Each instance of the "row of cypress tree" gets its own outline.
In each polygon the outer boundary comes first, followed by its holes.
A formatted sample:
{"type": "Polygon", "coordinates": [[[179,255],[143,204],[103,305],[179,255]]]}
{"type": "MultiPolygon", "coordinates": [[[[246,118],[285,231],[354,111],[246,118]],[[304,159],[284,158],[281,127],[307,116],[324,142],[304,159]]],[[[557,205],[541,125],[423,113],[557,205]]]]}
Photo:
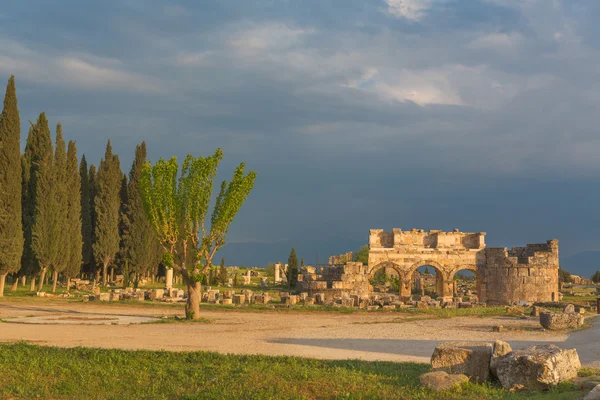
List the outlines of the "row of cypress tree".
{"type": "Polygon", "coordinates": [[[20,279],[23,284],[29,279],[31,291],[35,290],[37,278],[40,291],[47,274],[52,273],[53,292],[60,277],[69,279],[83,273],[107,283],[109,268],[118,268],[127,276],[141,276],[157,270],[161,255],[160,248],[145,214],[139,193],[139,183],[142,167],[146,160],[146,147],[145,142],[136,147],[136,155],[128,177],[122,173],[118,156],[113,154],[110,140],[97,170],[94,165],[88,166],[85,156],[78,161],[75,141],[64,142],[61,124],[57,125],[54,144],[46,115],[42,112],[29,129],[24,154],[20,152],[20,121],[14,76],[8,82],[0,123],[0,296],[3,296],[7,274],[12,275],[14,291],[20,279]]]}

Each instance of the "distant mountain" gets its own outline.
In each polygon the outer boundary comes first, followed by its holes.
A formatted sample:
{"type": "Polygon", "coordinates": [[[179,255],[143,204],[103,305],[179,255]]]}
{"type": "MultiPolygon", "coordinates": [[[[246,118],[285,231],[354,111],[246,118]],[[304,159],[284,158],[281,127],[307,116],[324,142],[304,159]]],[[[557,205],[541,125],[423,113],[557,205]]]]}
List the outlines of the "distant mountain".
{"type": "Polygon", "coordinates": [[[568,257],[562,258],[560,262],[562,268],[573,274],[588,278],[598,270],[600,270],[600,251],[584,251],[586,252],[581,252],[568,257]]]}

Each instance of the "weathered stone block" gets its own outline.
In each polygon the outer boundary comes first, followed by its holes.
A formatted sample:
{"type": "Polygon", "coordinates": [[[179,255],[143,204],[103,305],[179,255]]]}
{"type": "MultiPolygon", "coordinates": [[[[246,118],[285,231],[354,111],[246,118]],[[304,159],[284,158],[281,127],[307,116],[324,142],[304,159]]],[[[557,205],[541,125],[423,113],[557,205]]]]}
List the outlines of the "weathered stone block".
{"type": "Polygon", "coordinates": [[[232,299],[234,304],[244,304],[246,300],[246,296],[243,294],[234,294],[232,299]]]}
{"type": "Polygon", "coordinates": [[[493,350],[491,343],[465,342],[446,342],[436,347],[431,358],[432,371],[445,371],[449,373],[461,373],[466,375],[472,380],[476,382],[484,382],[490,377],[490,362],[493,350]]]}
{"type": "Polygon", "coordinates": [[[576,377],[581,364],[576,349],[567,350],[561,349],[554,345],[540,345],[530,347],[524,350],[513,351],[497,359],[495,363],[496,373],[500,382],[505,389],[543,390],[559,383],[576,377]]]}
{"type": "Polygon", "coordinates": [[[110,301],[110,293],[106,293],[101,293],[97,295],[97,299],[101,301],[110,301]]]}
{"type": "Polygon", "coordinates": [[[149,296],[150,300],[154,300],[161,299],[164,297],[164,289],[152,289],[150,292],[149,296]]]}
{"type": "Polygon", "coordinates": [[[547,329],[552,330],[556,330],[575,329],[582,326],[584,322],[584,318],[581,314],[575,313],[561,313],[545,312],[541,312],[539,321],[541,326],[547,329]]]}
{"type": "Polygon", "coordinates": [[[225,305],[231,305],[233,302],[232,298],[223,298],[222,300],[222,304],[225,305]]]}
{"type": "Polygon", "coordinates": [[[497,362],[499,358],[504,356],[513,351],[509,343],[500,340],[496,340],[493,345],[493,351],[492,356],[490,362],[490,369],[492,376],[497,377],[497,362]]]}

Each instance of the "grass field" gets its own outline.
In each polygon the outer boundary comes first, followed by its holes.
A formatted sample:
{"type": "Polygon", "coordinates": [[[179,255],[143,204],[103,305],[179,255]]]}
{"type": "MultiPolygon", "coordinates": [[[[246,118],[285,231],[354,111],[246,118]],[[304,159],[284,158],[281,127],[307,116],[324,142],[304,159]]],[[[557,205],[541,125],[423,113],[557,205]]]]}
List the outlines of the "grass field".
{"type": "Polygon", "coordinates": [[[318,398],[345,399],[560,399],[566,400],[581,397],[583,393],[572,384],[564,384],[548,392],[509,393],[497,387],[469,383],[453,391],[438,394],[418,386],[418,376],[429,369],[428,364],[353,361],[327,361],[288,357],[226,355],[204,352],[174,353],[170,352],[107,350],[84,348],[63,349],[19,343],[15,344],[0,344],[0,398],[105,399],[133,399],[140,398],[163,399],[314,399],[318,398]]]}

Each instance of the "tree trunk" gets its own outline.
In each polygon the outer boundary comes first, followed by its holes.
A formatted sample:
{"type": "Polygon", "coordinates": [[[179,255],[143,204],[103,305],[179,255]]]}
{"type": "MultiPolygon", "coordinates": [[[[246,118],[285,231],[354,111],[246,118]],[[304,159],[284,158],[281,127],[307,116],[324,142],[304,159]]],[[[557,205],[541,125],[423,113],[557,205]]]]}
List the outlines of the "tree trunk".
{"type": "Polygon", "coordinates": [[[46,278],[47,267],[42,267],[41,271],[40,272],[40,280],[38,286],[38,291],[41,292],[43,288],[45,278],[46,278]]]}
{"type": "Polygon", "coordinates": [[[99,268],[97,270],[96,268],[95,275],[95,281],[98,282],[100,281],[100,272],[101,272],[99,268]]]}
{"type": "Polygon", "coordinates": [[[0,297],[4,297],[4,292],[5,282],[7,274],[6,273],[4,274],[0,274],[0,297]]]}
{"type": "Polygon", "coordinates": [[[54,270],[53,273],[52,279],[53,279],[52,293],[54,293],[56,292],[56,288],[58,279],[58,271],[54,270]]]}
{"type": "Polygon", "coordinates": [[[201,289],[201,282],[195,282],[191,285],[187,285],[188,291],[188,297],[185,309],[186,311],[186,318],[194,320],[200,319],[200,311],[201,289]]]}
{"type": "Polygon", "coordinates": [[[188,291],[188,297],[185,309],[186,315],[186,319],[191,319],[196,320],[201,318],[200,313],[201,289],[201,283],[193,281],[186,270],[184,269],[180,272],[182,272],[182,277],[187,287],[188,291]]]}
{"type": "Polygon", "coordinates": [[[108,263],[103,263],[102,276],[102,283],[105,287],[107,283],[107,275],[108,263]]]}
{"type": "Polygon", "coordinates": [[[36,277],[34,276],[32,276],[30,282],[30,287],[29,291],[31,292],[35,291],[36,277]]]}
{"type": "Polygon", "coordinates": [[[26,285],[26,282],[27,278],[25,275],[21,277],[21,285],[24,286],[26,285]]]}
{"type": "Polygon", "coordinates": [[[14,292],[17,290],[19,281],[19,277],[15,276],[15,278],[11,288],[11,291],[14,292]]]}
{"type": "Polygon", "coordinates": [[[111,270],[110,277],[110,281],[113,282],[114,282],[115,278],[115,267],[112,267],[111,270]]]}

